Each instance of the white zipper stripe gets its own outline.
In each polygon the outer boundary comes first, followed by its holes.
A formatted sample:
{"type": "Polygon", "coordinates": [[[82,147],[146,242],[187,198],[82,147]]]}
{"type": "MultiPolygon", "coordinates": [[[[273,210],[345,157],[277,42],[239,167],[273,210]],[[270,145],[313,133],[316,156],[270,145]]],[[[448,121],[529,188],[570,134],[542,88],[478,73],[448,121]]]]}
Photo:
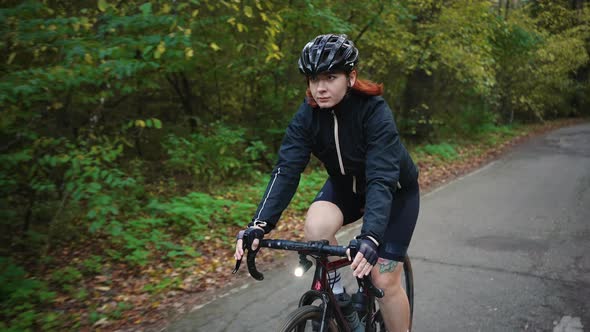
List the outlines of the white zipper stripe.
{"type": "Polygon", "coordinates": [[[255,221],[259,221],[260,216],[265,206],[267,200],[270,195],[271,192],[275,182],[277,178],[280,173],[280,169],[279,167],[272,182],[267,195],[264,201],[257,217],[255,221]]]}
{"type": "Polygon", "coordinates": [[[355,193],[356,195],[357,191],[356,182],[356,178],[357,177],[353,176],[353,188],[352,186],[353,193],[355,193]]]}
{"type": "Polygon", "coordinates": [[[340,149],[338,133],[338,123],[337,118],[333,110],[332,109],[332,113],[334,118],[334,131],[335,141],[337,152],[339,164],[342,175],[345,175],[345,173],[340,149]]]}

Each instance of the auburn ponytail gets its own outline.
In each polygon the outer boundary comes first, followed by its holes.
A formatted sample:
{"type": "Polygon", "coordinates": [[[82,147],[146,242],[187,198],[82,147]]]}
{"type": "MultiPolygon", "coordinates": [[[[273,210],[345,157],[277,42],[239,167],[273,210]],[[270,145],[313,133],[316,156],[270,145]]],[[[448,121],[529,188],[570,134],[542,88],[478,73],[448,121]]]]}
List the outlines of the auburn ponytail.
{"type": "Polygon", "coordinates": [[[352,91],[353,90],[363,95],[370,96],[375,96],[382,95],[383,93],[383,84],[381,83],[376,83],[372,81],[369,80],[357,79],[355,83],[352,87],[352,91]]]}

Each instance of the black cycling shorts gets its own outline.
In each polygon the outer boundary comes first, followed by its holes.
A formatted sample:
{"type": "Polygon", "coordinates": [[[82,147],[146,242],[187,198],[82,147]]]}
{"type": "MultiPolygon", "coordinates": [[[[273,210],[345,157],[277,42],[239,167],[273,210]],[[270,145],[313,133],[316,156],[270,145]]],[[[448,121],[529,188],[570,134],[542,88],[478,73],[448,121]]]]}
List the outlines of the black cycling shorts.
{"type": "MultiPolygon", "coordinates": [[[[417,182],[413,185],[404,187],[397,190],[394,194],[389,223],[378,250],[381,258],[399,261],[403,261],[410,243],[417,220],[419,210],[420,198],[419,186],[417,182]]],[[[352,185],[348,183],[337,183],[329,178],[313,201],[328,201],[337,205],[343,214],[344,218],[344,225],[349,224],[361,219],[364,213],[365,197],[352,192],[352,185]]]]}

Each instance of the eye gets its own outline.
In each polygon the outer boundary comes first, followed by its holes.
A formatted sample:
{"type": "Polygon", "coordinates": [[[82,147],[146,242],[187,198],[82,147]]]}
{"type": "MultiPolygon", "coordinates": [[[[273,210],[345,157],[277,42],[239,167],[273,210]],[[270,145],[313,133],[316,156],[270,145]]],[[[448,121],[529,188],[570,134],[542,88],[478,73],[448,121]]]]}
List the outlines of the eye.
{"type": "Polygon", "coordinates": [[[335,75],[328,75],[328,79],[330,80],[334,80],[338,77],[335,75]]]}

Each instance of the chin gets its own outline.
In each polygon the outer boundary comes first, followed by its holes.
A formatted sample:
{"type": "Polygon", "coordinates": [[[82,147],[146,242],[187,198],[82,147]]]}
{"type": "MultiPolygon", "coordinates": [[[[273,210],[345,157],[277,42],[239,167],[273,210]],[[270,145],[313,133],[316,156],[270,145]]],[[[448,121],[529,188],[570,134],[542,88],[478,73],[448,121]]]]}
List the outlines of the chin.
{"type": "Polygon", "coordinates": [[[326,102],[324,103],[317,103],[320,108],[330,108],[334,106],[336,104],[332,102],[326,102]]]}

